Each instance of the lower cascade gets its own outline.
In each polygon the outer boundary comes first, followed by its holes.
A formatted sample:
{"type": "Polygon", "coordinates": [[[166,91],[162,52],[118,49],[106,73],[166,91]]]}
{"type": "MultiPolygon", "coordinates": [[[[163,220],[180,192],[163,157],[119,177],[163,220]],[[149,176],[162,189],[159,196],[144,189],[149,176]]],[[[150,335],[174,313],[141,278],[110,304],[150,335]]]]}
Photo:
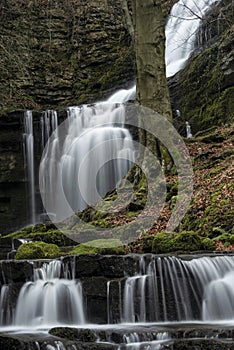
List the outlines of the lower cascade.
{"type": "MultiPolygon", "coordinates": [[[[178,340],[178,328],[194,329],[194,337],[213,337],[219,338],[219,333],[215,333],[215,327],[222,330],[234,325],[234,295],[233,290],[234,272],[234,256],[188,257],[162,257],[153,255],[119,256],[80,256],[71,256],[58,260],[33,263],[33,275],[21,287],[15,300],[14,294],[17,289],[17,284],[11,281],[11,273],[6,273],[6,262],[2,261],[2,271],[0,298],[0,311],[1,333],[24,340],[23,335],[30,333],[33,340],[26,349],[79,349],[80,341],[84,349],[93,349],[85,343],[96,344],[97,349],[157,349],[171,349],[172,344],[178,340]],[[62,335],[62,339],[54,338],[53,328],[57,332],[65,331],[76,332],[69,341],[62,335]],[[118,268],[123,267],[122,275],[118,268]],[[208,336],[204,331],[208,328],[208,336]],[[105,269],[108,265],[112,270],[105,269]],[[47,333],[52,328],[51,335],[47,333]],[[99,318],[99,322],[93,321],[99,318]]],[[[26,262],[31,267],[32,263],[26,262]]]]}
{"type": "Polygon", "coordinates": [[[19,295],[16,307],[14,324],[17,326],[43,326],[63,324],[84,324],[85,320],[83,308],[82,292],[82,288],[79,282],[75,281],[74,279],[62,278],[62,261],[52,261],[51,263],[42,265],[42,268],[36,269],[34,273],[34,282],[27,282],[22,288],[19,295]]]}

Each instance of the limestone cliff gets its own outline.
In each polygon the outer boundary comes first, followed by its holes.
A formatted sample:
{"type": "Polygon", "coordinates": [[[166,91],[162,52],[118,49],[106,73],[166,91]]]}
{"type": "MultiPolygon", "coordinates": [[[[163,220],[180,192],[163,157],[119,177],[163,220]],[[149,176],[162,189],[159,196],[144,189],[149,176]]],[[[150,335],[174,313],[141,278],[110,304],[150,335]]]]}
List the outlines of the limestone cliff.
{"type": "Polygon", "coordinates": [[[134,78],[133,52],[128,33],[126,29],[120,0],[113,1],[109,0],[73,1],[60,0],[56,1],[52,0],[2,0],[0,6],[1,33],[0,40],[0,115],[9,110],[24,109],[57,108],[87,102],[95,101],[119,87],[128,85],[134,78]]]}

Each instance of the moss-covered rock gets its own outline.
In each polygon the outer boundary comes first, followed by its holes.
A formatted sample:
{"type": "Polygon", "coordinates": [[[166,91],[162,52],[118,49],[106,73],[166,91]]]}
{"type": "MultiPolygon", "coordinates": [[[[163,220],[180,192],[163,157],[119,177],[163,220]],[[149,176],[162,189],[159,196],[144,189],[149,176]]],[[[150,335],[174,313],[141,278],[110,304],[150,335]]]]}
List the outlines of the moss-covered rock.
{"type": "Polygon", "coordinates": [[[179,251],[190,251],[188,252],[195,251],[206,250],[212,251],[216,250],[216,244],[209,238],[205,238],[201,236],[195,232],[191,231],[183,231],[179,233],[169,232],[163,232],[159,233],[155,236],[149,236],[142,239],[142,249],[143,253],[148,253],[161,254],[174,252],[179,251]]]}
{"type": "Polygon", "coordinates": [[[49,244],[42,242],[29,242],[21,245],[17,251],[16,255],[16,259],[20,260],[29,259],[52,259],[60,256],[60,251],[58,247],[54,244],[49,244]]]}
{"type": "Polygon", "coordinates": [[[75,245],[74,241],[69,236],[64,234],[59,230],[55,227],[53,223],[48,223],[46,224],[39,224],[21,229],[20,231],[17,231],[7,235],[6,238],[19,239],[25,239],[35,241],[41,241],[45,243],[52,244],[54,244],[60,247],[71,246],[75,245]]]}

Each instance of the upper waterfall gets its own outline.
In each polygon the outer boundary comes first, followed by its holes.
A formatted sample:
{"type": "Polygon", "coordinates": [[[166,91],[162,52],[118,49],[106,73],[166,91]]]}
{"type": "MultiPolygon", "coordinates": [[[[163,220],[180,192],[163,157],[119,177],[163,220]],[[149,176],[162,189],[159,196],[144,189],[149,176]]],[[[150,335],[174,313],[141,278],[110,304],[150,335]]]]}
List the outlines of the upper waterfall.
{"type": "Polygon", "coordinates": [[[132,139],[129,130],[125,128],[125,109],[122,103],[135,93],[133,88],[130,90],[122,90],[114,95],[108,100],[91,105],[84,105],[80,107],[70,107],[67,112],[68,116],[67,120],[59,126],[57,130],[52,136],[47,144],[43,154],[40,166],[40,187],[44,204],[46,203],[47,212],[54,213],[56,222],[62,221],[69,216],[70,208],[75,212],[81,211],[88,205],[95,205],[110,190],[116,187],[118,182],[125,176],[134,160],[134,151],[132,139]],[[66,203],[69,204],[68,212],[66,203]]]}
{"type": "Polygon", "coordinates": [[[195,49],[196,38],[198,29],[206,13],[214,3],[218,2],[219,0],[181,0],[173,6],[166,25],[166,73],[167,77],[172,76],[185,67],[186,64],[195,49]]]}

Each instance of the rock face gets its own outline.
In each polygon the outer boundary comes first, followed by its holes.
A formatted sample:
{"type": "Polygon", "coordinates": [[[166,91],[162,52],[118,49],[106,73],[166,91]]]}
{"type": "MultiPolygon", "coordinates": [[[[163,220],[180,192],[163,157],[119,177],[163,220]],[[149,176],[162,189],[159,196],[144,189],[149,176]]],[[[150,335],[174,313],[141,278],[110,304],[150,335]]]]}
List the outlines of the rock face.
{"type": "Polygon", "coordinates": [[[0,100],[1,114],[10,109],[33,109],[71,105],[94,101],[110,93],[118,87],[124,86],[134,79],[133,51],[130,44],[130,38],[124,24],[124,18],[120,0],[115,1],[107,0],[77,1],[79,0],[69,1],[62,0],[58,1],[28,0],[23,1],[3,0],[0,5],[0,15],[2,31],[0,42],[2,48],[0,56],[0,100]]]}
{"type": "Polygon", "coordinates": [[[25,217],[25,213],[27,210],[27,200],[25,192],[25,174],[23,154],[23,113],[16,114],[10,115],[0,118],[0,232],[1,234],[15,228],[16,229],[22,224],[27,224],[27,221],[25,217]]]}
{"type": "Polygon", "coordinates": [[[234,29],[232,24],[233,12],[232,0],[222,0],[219,5],[209,12],[201,28],[198,36],[199,46],[199,51],[204,50],[199,54],[195,55],[183,70],[178,73],[169,80],[169,87],[173,109],[177,109],[181,111],[181,119],[176,121],[178,128],[181,122],[183,125],[187,119],[190,123],[194,133],[212,126],[225,124],[233,120],[234,100],[234,89],[233,85],[234,77],[234,58],[233,51],[234,29]]]}
{"type": "MultiPolygon", "coordinates": [[[[24,143],[23,139],[24,127],[24,111],[7,114],[9,115],[0,117],[0,235],[17,229],[30,223],[29,212],[29,195],[27,189],[27,171],[24,159],[24,143]]],[[[40,114],[35,114],[34,122],[35,154],[35,164],[37,169],[41,156],[41,145],[40,114]]]]}

